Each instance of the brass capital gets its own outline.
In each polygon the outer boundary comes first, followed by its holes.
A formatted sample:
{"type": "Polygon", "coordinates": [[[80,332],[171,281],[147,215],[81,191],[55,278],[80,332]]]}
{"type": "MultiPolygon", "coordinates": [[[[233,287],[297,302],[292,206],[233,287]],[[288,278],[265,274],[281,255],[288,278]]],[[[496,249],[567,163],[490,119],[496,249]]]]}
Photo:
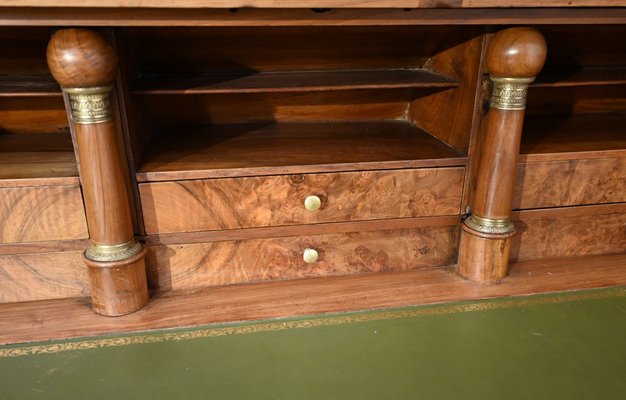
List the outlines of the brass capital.
{"type": "Polygon", "coordinates": [[[102,86],[104,87],[81,88],[63,88],[64,92],[68,94],[70,103],[72,122],[76,124],[94,124],[106,122],[112,120],[112,114],[110,98],[110,94],[112,90],[112,86],[102,86]]]}
{"type": "Polygon", "coordinates": [[[536,78],[506,78],[491,76],[490,77],[493,83],[492,98],[491,96],[490,107],[505,110],[524,110],[526,106],[526,102],[528,85],[536,78]]]}

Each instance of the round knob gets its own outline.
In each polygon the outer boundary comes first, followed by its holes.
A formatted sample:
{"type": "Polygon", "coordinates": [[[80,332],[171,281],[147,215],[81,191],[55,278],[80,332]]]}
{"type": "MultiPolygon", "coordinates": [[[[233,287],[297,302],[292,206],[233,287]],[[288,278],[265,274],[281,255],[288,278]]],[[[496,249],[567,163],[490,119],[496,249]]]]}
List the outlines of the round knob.
{"type": "Polygon", "coordinates": [[[314,195],[311,195],[305,198],[304,204],[305,208],[309,211],[315,211],[319,209],[321,205],[321,200],[318,196],[314,195]]]}
{"type": "Polygon", "coordinates": [[[117,73],[118,57],[113,47],[99,34],[94,31],[85,29],[63,29],[58,31],[52,36],[47,49],[47,61],[52,74],[62,87],[69,88],[108,86],[113,82],[117,73]]]}
{"type": "Polygon", "coordinates": [[[318,252],[314,249],[310,248],[306,248],[303,254],[303,258],[304,262],[309,264],[313,263],[317,261],[319,256],[318,252]]]}
{"type": "Polygon", "coordinates": [[[487,69],[492,76],[500,77],[521,78],[531,78],[536,76],[543,66],[546,59],[547,51],[546,41],[540,32],[534,28],[524,27],[516,27],[503,30],[494,35],[491,40],[488,47],[486,61],[486,65],[487,69]]]}

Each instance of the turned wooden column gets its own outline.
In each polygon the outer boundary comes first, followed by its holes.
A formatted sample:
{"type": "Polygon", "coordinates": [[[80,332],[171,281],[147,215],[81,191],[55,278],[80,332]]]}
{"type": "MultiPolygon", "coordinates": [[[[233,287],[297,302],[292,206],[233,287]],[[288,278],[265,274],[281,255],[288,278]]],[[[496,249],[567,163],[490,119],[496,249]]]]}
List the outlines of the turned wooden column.
{"type": "Polygon", "coordinates": [[[546,56],[546,44],[542,35],[536,29],[521,27],[503,30],[494,35],[487,49],[486,64],[493,86],[490,107],[486,119],[485,134],[472,211],[462,224],[462,230],[457,271],[463,277],[482,283],[494,283],[503,279],[508,272],[509,256],[511,239],[515,232],[514,226],[510,218],[515,185],[516,167],[519,150],[528,84],[532,82],[543,66],[546,56]]]}
{"type": "Polygon", "coordinates": [[[88,267],[91,286],[92,309],[97,313],[110,316],[124,315],[139,309],[147,302],[148,296],[144,259],[146,252],[141,243],[135,242],[128,194],[126,185],[122,158],[119,153],[111,99],[114,79],[117,73],[118,61],[115,51],[107,41],[94,31],[79,29],[65,29],[56,32],[51,38],[47,51],[47,59],[50,70],[67,95],[71,111],[70,120],[73,126],[80,164],[79,169],[91,242],[84,254],[84,261],[88,267]]]}

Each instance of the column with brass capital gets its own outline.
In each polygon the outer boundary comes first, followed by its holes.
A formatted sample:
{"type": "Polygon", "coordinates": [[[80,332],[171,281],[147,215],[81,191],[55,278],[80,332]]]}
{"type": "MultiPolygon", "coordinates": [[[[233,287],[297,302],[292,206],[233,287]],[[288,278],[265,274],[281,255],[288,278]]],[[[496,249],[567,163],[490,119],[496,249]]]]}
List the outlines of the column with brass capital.
{"type": "Polygon", "coordinates": [[[64,29],[56,32],[50,40],[47,51],[47,57],[49,68],[67,96],[79,160],[79,170],[91,243],[84,253],[84,261],[88,267],[91,287],[92,308],[97,313],[110,316],[124,315],[140,309],[148,300],[145,266],[145,248],[134,239],[131,211],[123,165],[123,159],[119,153],[111,97],[118,64],[116,52],[104,38],[94,31],[82,29],[64,29]]]}
{"type": "Polygon", "coordinates": [[[509,256],[511,239],[516,230],[510,218],[515,185],[516,171],[528,85],[533,81],[543,66],[547,52],[545,40],[539,32],[533,28],[517,27],[501,31],[494,35],[487,49],[486,64],[493,87],[489,109],[486,119],[484,138],[472,210],[468,217],[463,221],[457,271],[463,277],[482,283],[494,283],[503,279],[508,272],[509,256]]]}

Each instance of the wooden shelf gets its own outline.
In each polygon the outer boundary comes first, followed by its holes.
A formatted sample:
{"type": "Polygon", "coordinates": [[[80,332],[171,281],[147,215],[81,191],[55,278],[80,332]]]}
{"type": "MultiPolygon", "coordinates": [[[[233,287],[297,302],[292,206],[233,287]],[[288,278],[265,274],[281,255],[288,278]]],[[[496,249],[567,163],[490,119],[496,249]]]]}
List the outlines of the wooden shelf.
{"type": "Polygon", "coordinates": [[[609,68],[584,68],[576,70],[569,70],[565,69],[546,71],[541,73],[535,82],[530,85],[533,87],[557,87],[580,86],[589,86],[612,85],[626,84],[626,68],[613,67],[609,68]]]}
{"type": "Polygon", "coordinates": [[[58,133],[34,134],[0,134],[0,187],[29,186],[37,186],[51,184],[61,185],[78,183],[78,176],[77,165],[72,145],[71,137],[69,132],[62,132],[58,133]]]}
{"type": "Polygon", "coordinates": [[[200,179],[204,178],[342,171],[466,165],[466,157],[446,145],[427,133],[406,122],[400,121],[376,122],[304,123],[229,125],[163,129],[157,132],[145,155],[137,176],[138,181],[158,181],[178,179],[200,179]]]}
{"type": "Polygon", "coordinates": [[[59,86],[50,75],[28,75],[0,74],[0,97],[23,97],[46,96],[63,96],[59,86]]]}
{"type": "Polygon", "coordinates": [[[528,115],[525,121],[520,152],[520,161],[571,159],[626,156],[626,113],[612,113],[610,114],[593,114],[569,116],[538,116],[528,115]]]}
{"type": "Polygon", "coordinates": [[[394,69],[390,70],[356,70],[322,71],[277,72],[187,75],[166,75],[148,74],[144,76],[136,83],[133,93],[138,94],[200,94],[225,93],[293,92],[363,89],[412,88],[426,87],[445,88],[458,86],[458,82],[430,71],[419,69],[394,69]]]}

